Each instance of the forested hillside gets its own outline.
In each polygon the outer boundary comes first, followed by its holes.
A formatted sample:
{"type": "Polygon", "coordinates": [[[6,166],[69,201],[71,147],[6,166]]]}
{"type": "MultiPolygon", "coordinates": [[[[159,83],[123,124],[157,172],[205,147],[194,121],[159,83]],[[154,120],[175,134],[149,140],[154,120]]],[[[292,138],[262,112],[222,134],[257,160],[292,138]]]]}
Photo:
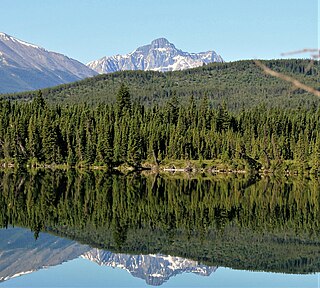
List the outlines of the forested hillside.
{"type": "Polygon", "coordinates": [[[204,97],[197,105],[193,96],[189,97],[185,105],[179,104],[177,98],[173,97],[163,106],[148,106],[132,101],[128,87],[123,84],[117,94],[116,105],[104,104],[89,106],[84,104],[65,106],[54,105],[50,106],[45,102],[40,92],[33,102],[28,103],[0,101],[0,158],[2,162],[20,165],[55,164],[65,164],[72,166],[100,165],[111,168],[123,164],[138,168],[143,161],[157,158],[159,162],[168,159],[198,160],[211,159],[221,159],[224,163],[228,163],[235,169],[251,169],[258,170],[263,166],[267,169],[281,168],[282,171],[290,170],[302,172],[310,171],[317,174],[320,170],[320,109],[315,107],[311,109],[293,109],[272,108],[268,109],[264,106],[243,110],[238,113],[230,112],[224,104],[215,109],[210,107],[208,98],[204,97]]]}
{"type": "MultiPolygon", "coordinates": [[[[253,61],[239,61],[228,63],[214,63],[188,70],[163,73],[151,71],[126,71],[98,76],[81,81],[42,90],[44,97],[49,103],[70,104],[85,102],[89,104],[108,103],[115,103],[117,91],[122,83],[128,86],[133,100],[137,100],[142,104],[162,105],[175,95],[181,104],[185,104],[192,95],[196,102],[206,96],[215,109],[225,100],[228,109],[239,111],[244,108],[248,108],[263,104],[269,107],[295,108],[300,107],[308,108],[319,105],[320,100],[300,89],[293,89],[291,85],[283,80],[266,75],[253,61]]],[[[320,90],[320,77],[318,60],[309,70],[310,60],[270,60],[262,62],[273,70],[292,76],[302,82],[320,90]]],[[[18,99],[29,100],[36,96],[36,91],[0,96],[6,99],[18,99]]]]}

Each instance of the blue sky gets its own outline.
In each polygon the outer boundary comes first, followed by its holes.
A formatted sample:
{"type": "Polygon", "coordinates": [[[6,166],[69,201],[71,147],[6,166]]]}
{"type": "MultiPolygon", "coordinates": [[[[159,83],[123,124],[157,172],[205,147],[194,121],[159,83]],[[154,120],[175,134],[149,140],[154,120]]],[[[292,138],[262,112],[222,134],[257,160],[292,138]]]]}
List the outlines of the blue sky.
{"type": "MultiPolygon", "coordinates": [[[[154,38],[165,37],[183,51],[196,52],[214,50],[227,61],[257,58],[267,59],[280,58],[281,53],[307,48],[317,48],[319,44],[318,28],[318,15],[319,11],[318,0],[166,0],[0,0],[0,32],[4,32],[18,38],[41,46],[49,50],[59,52],[85,63],[106,56],[131,52],[139,46],[150,43],[154,38]]],[[[301,57],[305,55],[296,55],[301,57]]]]}

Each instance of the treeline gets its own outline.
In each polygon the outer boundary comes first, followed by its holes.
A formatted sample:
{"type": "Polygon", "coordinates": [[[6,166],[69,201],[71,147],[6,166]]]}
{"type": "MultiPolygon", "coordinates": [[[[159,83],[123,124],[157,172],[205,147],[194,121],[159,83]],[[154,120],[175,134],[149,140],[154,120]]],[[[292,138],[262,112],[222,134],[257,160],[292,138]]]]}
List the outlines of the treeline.
{"type": "Polygon", "coordinates": [[[132,174],[127,177],[100,171],[86,172],[71,169],[67,171],[46,169],[26,173],[0,172],[0,226],[5,227],[10,225],[28,227],[38,236],[40,231],[50,231],[95,247],[125,253],[159,253],[195,259],[214,265],[243,269],[298,273],[316,272],[319,266],[320,199],[319,190],[319,181],[310,179],[262,178],[243,175],[225,177],[213,176],[209,178],[187,179],[166,179],[160,176],[145,177],[140,174],[132,174]]]}
{"type": "Polygon", "coordinates": [[[280,168],[284,170],[310,171],[319,174],[320,164],[320,108],[310,110],[298,109],[294,110],[268,109],[262,106],[251,110],[243,110],[237,114],[229,112],[224,104],[217,109],[211,108],[205,96],[198,105],[192,96],[187,103],[182,106],[174,97],[163,106],[147,107],[131,100],[128,88],[123,84],[118,92],[115,105],[101,104],[95,107],[85,105],[59,106],[48,106],[44,100],[40,91],[32,103],[14,103],[7,101],[0,102],[0,158],[3,163],[14,163],[20,166],[42,164],[65,164],[69,166],[101,165],[111,168],[123,164],[138,168],[144,160],[152,161],[156,158],[158,162],[168,159],[202,160],[209,159],[219,159],[237,169],[260,169],[262,164],[266,169],[280,168]]]}
{"type": "MultiPolygon", "coordinates": [[[[110,104],[116,102],[116,94],[122,82],[129,87],[133,100],[150,106],[155,105],[164,105],[166,101],[174,96],[185,103],[192,95],[196,101],[201,99],[206,95],[210,103],[216,108],[225,100],[228,108],[232,111],[238,111],[244,108],[250,108],[262,104],[269,108],[274,107],[299,108],[297,107],[311,108],[320,104],[320,99],[300,89],[293,89],[290,83],[274,77],[266,75],[253,61],[247,60],[227,63],[212,63],[198,68],[164,73],[153,71],[124,71],[92,77],[81,81],[49,88],[43,90],[44,98],[51,104],[69,104],[87,103],[91,105],[97,105],[102,102],[110,104]]],[[[283,60],[273,60],[261,61],[272,70],[291,76],[309,86],[319,89],[319,62],[315,61],[313,65],[310,60],[294,59],[287,59],[283,60]]],[[[27,101],[35,97],[36,91],[27,92],[0,96],[3,98],[27,101]]]]}

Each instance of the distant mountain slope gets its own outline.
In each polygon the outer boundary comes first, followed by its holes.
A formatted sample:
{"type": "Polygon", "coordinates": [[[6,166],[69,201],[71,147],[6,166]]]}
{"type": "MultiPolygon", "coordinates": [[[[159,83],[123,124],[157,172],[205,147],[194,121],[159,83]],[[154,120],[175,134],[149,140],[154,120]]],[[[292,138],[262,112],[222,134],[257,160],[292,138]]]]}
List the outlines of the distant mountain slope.
{"type": "Polygon", "coordinates": [[[4,281],[36,271],[40,269],[47,268],[51,266],[55,266],[67,261],[78,258],[82,254],[90,250],[90,246],[82,245],[70,240],[61,238],[45,233],[41,233],[41,236],[35,241],[33,233],[26,229],[20,228],[10,228],[6,229],[0,229],[0,282],[4,281]]]}
{"type": "Polygon", "coordinates": [[[169,71],[182,70],[196,67],[213,62],[223,62],[222,57],[215,52],[211,51],[196,53],[188,53],[178,49],[165,38],[160,38],[152,41],[151,44],[140,47],[128,54],[124,55],[117,55],[109,57],[104,57],[98,60],[92,61],[86,65],[99,73],[107,73],[126,70],[151,70],[164,72],[169,71]]]}
{"type": "MultiPolygon", "coordinates": [[[[103,102],[110,103],[114,102],[121,83],[125,83],[129,88],[133,100],[138,100],[145,104],[154,104],[161,105],[167,101],[175,95],[181,103],[187,103],[192,95],[195,100],[200,100],[206,95],[211,103],[215,106],[225,101],[230,109],[237,110],[262,105],[269,107],[311,107],[320,105],[320,99],[299,89],[293,89],[290,84],[280,79],[267,75],[250,60],[226,63],[213,63],[200,67],[186,70],[163,73],[152,71],[124,71],[108,74],[100,75],[80,81],[42,90],[45,97],[50,103],[66,103],[70,104],[84,102],[95,104],[103,102]]],[[[291,76],[312,87],[320,89],[319,81],[320,73],[317,68],[319,64],[315,62],[315,66],[306,73],[306,69],[311,61],[305,60],[292,59],[290,60],[268,60],[262,62],[272,69],[291,76]]],[[[36,91],[3,96],[1,98],[30,100],[36,95],[36,91]]]]}
{"type": "Polygon", "coordinates": [[[79,80],[96,75],[97,73],[78,61],[58,53],[48,51],[38,46],[20,40],[4,33],[0,33],[0,93],[6,93],[38,89],[76,81],[79,80]]]}

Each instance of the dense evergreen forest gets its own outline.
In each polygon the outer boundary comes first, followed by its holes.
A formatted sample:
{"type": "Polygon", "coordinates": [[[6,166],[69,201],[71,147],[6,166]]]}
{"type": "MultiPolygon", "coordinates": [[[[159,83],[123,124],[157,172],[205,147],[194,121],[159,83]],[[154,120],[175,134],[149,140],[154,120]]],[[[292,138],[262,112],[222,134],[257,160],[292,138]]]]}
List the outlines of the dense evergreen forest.
{"type": "Polygon", "coordinates": [[[0,102],[0,158],[3,163],[16,164],[20,166],[44,164],[65,164],[69,166],[88,166],[97,165],[111,168],[124,164],[138,169],[144,161],[159,162],[178,159],[199,161],[219,159],[234,169],[258,170],[261,168],[287,170],[299,172],[306,171],[317,174],[320,170],[320,107],[293,109],[268,108],[261,106],[251,109],[242,110],[238,113],[229,112],[225,104],[220,105],[217,109],[211,107],[206,96],[197,104],[192,95],[186,104],[180,104],[175,96],[163,106],[146,106],[132,100],[128,88],[122,84],[117,94],[116,104],[102,104],[95,106],[89,106],[85,104],[66,106],[55,105],[51,106],[46,103],[40,91],[34,101],[26,103],[4,101],[0,102]]]}
{"type": "MultiPolygon", "coordinates": [[[[29,92],[11,95],[3,95],[0,104],[0,164],[34,165],[103,166],[111,168],[124,164],[138,169],[143,164],[159,164],[182,159],[191,166],[192,161],[197,161],[198,167],[215,168],[217,159],[229,169],[240,170],[278,170],[299,173],[303,171],[318,174],[320,169],[320,100],[298,89],[294,90],[289,84],[279,79],[266,75],[251,61],[240,61],[231,63],[215,63],[190,70],[162,73],[151,71],[127,71],[94,77],[82,81],[34,92],[29,92]],[[26,101],[12,101],[18,99],[26,101]]],[[[315,88],[319,87],[318,61],[308,70],[309,60],[268,60],[263,63],[276,71],[286,73],[315,88]]]]}
{"type": "Polygon", "coordinates": [[[0,173],[0,225],[5,228],[9,225],[28,227],[35,232],[35,238],[42,231],[54,232],[61,236],[70,238],[92,246],[124,253],[159,253],[195,259],[214,266],[225,266],[239,269],[260,270],[293,273],[319,272],[320,195],[319,190],[320,186],[319,179],[272,178],[255,175],[211,176],[206,178],[199,175],[193,178],[177,178],[155,175],[145,177],[139,173],[126,176],[94,171],[67,170],[69,171],[45,169],[28,173],[8,171],[0,173]]]}
{"type": "MultiPolygon", "coordinates": [[[[311,108],[319,105],[320,100],[300,89],[293,89],[289,83],[265,74],[252,60],[227,63],[214,63],[193,69],[163,73],[151,71],[124,71],[105,75],[101,75],[81,81],[42,90],[44,97],[49,103],[60,104],[76,104],[85,102],[90,105],[97,105],[104,102],[109,104],[115,102],[117,92],[121,83],[129,87],[132,99],[144,105],[162,105],[175,96],[182,103],[186,103],[191,96],[197,101],[207,97],[211,105],[216,109],[224,100],[229,110],[236,111],[253,107],[263,104],[267,107],[298,108],[298,107],[311,108]]],[[[320,76],[319,69],[319,62],[315,61],[310,70],[310,60],[287,60],[270,60],[261,62],[273,70],[291,76],[305,84],[318,89],[320,76]]],[[[26,92],[8,95],[0,95],[4,99],[12,99],[31,100],[37,92],[26,92]]]]}

